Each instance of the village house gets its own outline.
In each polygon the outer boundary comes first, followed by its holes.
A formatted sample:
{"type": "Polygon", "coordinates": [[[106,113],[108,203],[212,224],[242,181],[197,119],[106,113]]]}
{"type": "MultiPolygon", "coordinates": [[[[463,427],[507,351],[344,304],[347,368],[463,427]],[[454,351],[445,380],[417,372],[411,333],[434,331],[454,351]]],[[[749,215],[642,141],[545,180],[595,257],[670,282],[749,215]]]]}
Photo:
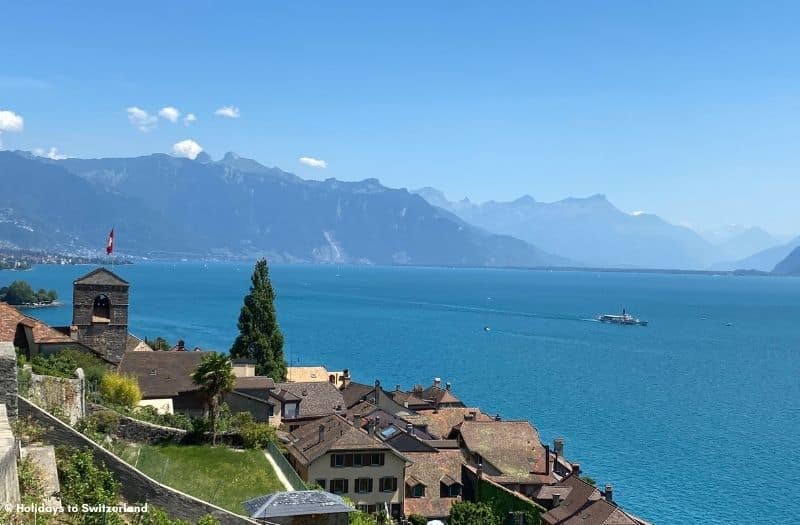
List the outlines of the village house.
{"type": "Polygon", "coordinates": [[[344,414],[346,409],[342,394],[336,386],[327,382],[288,382],[276,383],[270,393],[271,402],[276,406],[276,412],[280,417],[283,424],[291,431],[305,424],[318,419],[335,414],[344,414]]]}
{"type": "Polygon", "coordinates": [[[417,514],[423,516],[429,520],[446,520],[453,504],[462,500],[463,487],[462,474],[462,466],[465,460],[460,449],[435,449],[425,452],[408,452],[403,454],[413,463],[407,468],[404,482],[405,488],[405,498],[404,507],[406,516],[417,514]]]}
{"type": "Polygon", "coordinates": [[[48,355],[66,348],[74,348],[103,357],[104,356],[90,348],[74,340],[62,332],[38,320],[24,314],[13,306],[0,302],[0,341],[11,343],[23,353],[29,360],[39,354],[48,355]]]}
{"type": "Polygon", "coordinates": [[[594,486],[580,478],[580,472],[578,468],[574,473],[556,484],[543,487],[534,495],[535,500],[550,510],[540,516],[542,523],[546,525],[649,525],[648,523],[626,512],[615,503],[613,497],[613,487],[607,484],[602,492],[594,486]]]}
{"type": "Polygon", "coordinates": [[[434,410],[444,408],[456,408],[466,406],[452,392],[452,386],[450,382],[446,383],[444,388],[442,388],[441,379],[437,376],[430,387],[425,388],[421,385],[415,385],[409,393],[401,390],[398,384],[396,388],[390,395],[395,402],[407,408],[415,411],[434,410]]]}
{"type": "Polygon", "coordinates": [[[323,366],[288,366],[287,371],[286,382],[329,382],[341,388],[345,386],[350,380],[349,370],[345,369],[341,371],[329,371],[323,366]]]}
{"type": "Polygon", "coordinates": [[[538,432],[528,421],[503,421],[498,419],[491,421],[465,420],[451,431],[450,438],[457,439],[469,465],[482,470],[483,475],[502,486],[531,498],[542,485],[558,482],[562,478],[554,472],[554,456],[550,451],[550,447],[541,443],[538,432]]]}
{"type": "Polygon", "coordinates": [[[300,427],[290,434],[287,449],[290,462],[304,481],[317,484],[324,490],[350,498],[360,510],[371,513],[385,509],[392,517],[399,518],[403,515],[403,504],[405,493],[403,485],[408,460],[402,455],[373,435],[355,427],[342,416],[331,415],[300,427]]]}
{"type": "Polygon", "coordinates": [[[467,407],[449,407],[436,410],[422,410],[404,418],[418,427],[426,428],[427,433],[431,435],[433,439],[446,439],[451,433],[454,428],[465,421],[494,421],[495,417],[483,413],[479,408],[467,407]]]}
{"type": "MultiPolygon", "coordinates": [[[[152,406],[162,413],[179,413],[192,417],[203,417],[206,408],[204,396],[191,377],[202,359],[209,352],[131,351],[123,354],[118,370],[121,374],[132,376],[137,379],[142,395],[140,406],[152,406]]],[[[281,420],[273,417],[276,411],[273,403],[270,399],[270,393],[275,386],[272,378],[260,376],[245,376],[244,366],[240,367],[234,366],[234,370],[241,374],[236,377],[233,391],[225,395],[224,401],[229,405],[232,413],[249,412],[256,421],[267,421],[277,426],[281,420]]]]}

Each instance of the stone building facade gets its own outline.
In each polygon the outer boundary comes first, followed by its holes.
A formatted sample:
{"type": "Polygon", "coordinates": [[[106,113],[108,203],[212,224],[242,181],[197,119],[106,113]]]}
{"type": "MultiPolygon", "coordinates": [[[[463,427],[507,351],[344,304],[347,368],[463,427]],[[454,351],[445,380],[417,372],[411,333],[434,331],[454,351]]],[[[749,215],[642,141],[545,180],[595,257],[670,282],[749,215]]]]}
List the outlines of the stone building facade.
{"type": "Polygon", "coordinates": [[[98,268],[73,282],[73,310],[72,329],[76,331],[76,339],[81,343],[100,352],[111,362],[118,363],[126,349],[128,338],[129,283],[105,268],[98,268]]]}

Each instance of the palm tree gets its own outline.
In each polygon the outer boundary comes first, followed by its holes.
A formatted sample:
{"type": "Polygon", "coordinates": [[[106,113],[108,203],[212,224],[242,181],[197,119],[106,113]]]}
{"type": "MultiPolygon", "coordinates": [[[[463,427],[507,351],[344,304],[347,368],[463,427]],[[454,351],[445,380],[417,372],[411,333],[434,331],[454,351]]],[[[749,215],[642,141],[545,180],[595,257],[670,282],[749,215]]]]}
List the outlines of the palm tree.
{"type": "Polygon", "coordinates": [[[206,398],[206,405],[212,433],[212,444],[216,445],[217,434],[216,428],[222,396],[233,389],[235,379],[231,359],[227,356],[212,352],[202,358],[196,370],[192,375],[193,382],[200,387],[206,398]]]}

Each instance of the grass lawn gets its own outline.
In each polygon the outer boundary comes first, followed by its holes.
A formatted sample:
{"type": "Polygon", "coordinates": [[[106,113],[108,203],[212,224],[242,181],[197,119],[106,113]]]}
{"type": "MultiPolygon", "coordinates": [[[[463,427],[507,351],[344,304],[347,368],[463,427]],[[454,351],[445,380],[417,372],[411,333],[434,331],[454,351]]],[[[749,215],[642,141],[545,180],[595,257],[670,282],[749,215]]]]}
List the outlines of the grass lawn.
{"type": "Polygon", "coordinates": [[[126,448],[122,455],[124,459],[151,477],[166,485],[239,514],[245,513],[241,503],[251,498],[284,489],[264,455],[262,450],[237,451],[223,447],[166,445],[154,446],[134,444],[126,448]]]}

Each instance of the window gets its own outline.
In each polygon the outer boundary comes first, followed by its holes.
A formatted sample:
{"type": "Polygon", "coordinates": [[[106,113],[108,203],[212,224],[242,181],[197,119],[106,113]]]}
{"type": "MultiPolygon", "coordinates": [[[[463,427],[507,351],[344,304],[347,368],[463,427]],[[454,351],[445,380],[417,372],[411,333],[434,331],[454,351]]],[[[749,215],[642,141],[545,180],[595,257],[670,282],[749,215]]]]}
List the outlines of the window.
{"type": "Polygon", "coordinates": [[[353,466],[356,467],[361,467],[363,464],[363,455],[361,454],[355,454],[353,457],[353,466]]]}
{"type": "Polygon", "coordinates": [[[330,491],[335,494],[344,494],[348,492],[348,479],[332,479],[330,482],[330,491]]]}
{"type": "Polygon", "coordinates": [[[370,457],[369,463],[364,463],[372,466],[379,466],[384,465],[385,459],[385,455],[382,453],[375,453],[369,454],[364,455],[370,457]]]}
{"type": "Polygon", "coordinates": [[[456,497],[460,496],[461,492],[461,484],[456,483],[449,485],[444,484],[446,483],[440,483],[440,497],[445,498],[449,498],[456,497]]]}
{"type": "Polygon", "coordinates": [[[395,492],[397,489],[397,477],[381,477],[379,486],[381,492],[395,492]]]}
{"type": "Polygon", "coordinates": [[[413,486],[412,485],[409,497],[416,498],[421,498],[425,496],[425,486],[421,484],[417,484],[413,486]]]}
{"type": "Polygon", "coordinates": [[[326,488],[326,479],[316,479],[315,482],[321,489],[325,490],[326,488]]]}
{"type": "Polygon", "coordinates": [[[334,454],[332,455],[331,456],[331,467],[337,468],[341,468],[345,466],[345,454],[334,454]]]}
{"type": "Polygon", "coordinates": [[[268,417],[273,417],[274,415],[274,405],[270,404],[268,406],[267,413],[268,417]]]}
{"type": "Polygon", "coordinates": [[[288,402],[284,404],[284,412],[283,417],[289,419],[293,419],[298,417],[298,409],[299,403],[295,402],[288,403],[288,402]]]}
{"type": "Polygon", "coordinates": [[[368,493],[372,492],[373,488],[373,482],[372,478],[357,478],[355,481],[355,488],[357,493],[368,493]]]}

